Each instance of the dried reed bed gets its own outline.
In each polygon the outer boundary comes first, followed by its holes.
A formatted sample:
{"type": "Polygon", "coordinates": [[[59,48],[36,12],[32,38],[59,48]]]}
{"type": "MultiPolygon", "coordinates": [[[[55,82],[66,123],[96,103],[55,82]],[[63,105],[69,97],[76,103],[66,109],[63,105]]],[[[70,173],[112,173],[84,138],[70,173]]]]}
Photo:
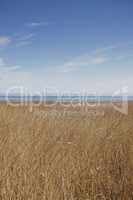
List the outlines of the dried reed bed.
{"type": "Polygon", "coordinates": [[[93,200],[128,200],[133,199],[133,103],[129,103],[129,115],[123,115],[112,109],[108,104],[94,108],[89,108],[88,111],[80,108],[64,107],[57,105],[53,107],[41,105],[35,108],[31,111],[28,106],[11,107],[2,102],[0,105],[0,199],[5,200],[93,200]]]}

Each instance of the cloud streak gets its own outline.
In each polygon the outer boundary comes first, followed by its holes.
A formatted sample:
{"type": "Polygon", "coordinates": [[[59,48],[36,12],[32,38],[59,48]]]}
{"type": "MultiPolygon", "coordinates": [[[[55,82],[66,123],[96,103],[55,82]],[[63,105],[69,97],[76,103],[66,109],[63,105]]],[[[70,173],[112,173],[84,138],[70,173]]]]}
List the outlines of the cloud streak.
{"type": "Polygon", "coordinates": [[[25,40],[26,41],[21,41],[16,44],[16,47],[21,47],[31,45],[33,43],[31,41],[25,40]]]}
{"type": "Polygon", "coordinates": [[[33,38],[35,34],[31,33],[26,34],[24,35],[19,37],[18,40],[21,41],[29,40],[33,38]]]}
{"type": "Polygon", "coordinates": [[[48,26],[48,22],[33,22],[25,24],[27,27],[33,28],[37,27],[48,26]]]}
{"type": "Polygon", "coordinates": [[[15,46],[17,47],[21,47],[26,46],[32,44],[32,39],[34,38],[35,34],[31,33],[26,33],[28,34],[21,35],[16,38],[15,42],[16,42],[15,46]]]}
{"type": "Polygon", "coordinates": [[[107,56],[103,54],[96,53],[91,55],[91,53],[86,53],[88,54],[84,54],[76,58],[69,62],[64,63],[62,67],[62,68],[64,72],[68,72],[75,71],[83,69],[83,67],[93,67],[94,65],[97,66],[103,64],[104,64],[109,61],[110,58],[107,56]]]}
{"type": "Polygon", "coordinates": [[[10,72],[12,72],[20,69],[21,67],[17,65],[10,65],[6,64],[4,60],[2,59],[4,58],[0,58],[0,79],[3,79],[5,75],[6,75],[10,72]]]}
{"type": "MultiPolygon", "coordinates": [[[[65,72],[69,72],[82,70],[87,68],[90,69],[94,67],[92,66],[102,66],[106,64],[107,65],[113,62],[115,64],[122,60],[126,60],[127,58],[131,58],[132,56],[132,52],[125,52],[125,49],[123,54],[122,48],[122,44],[120,45],[114,45],[106,46],[102,48],[98,48],[88,53],[85,53],[77,57],[72,59],[72,60],[65,63],[61,66],[59,66],[59,69],[64,71],[65,72]]],[[[123,48],[125,45],[126,44],[123,44],[123,48]]]]}

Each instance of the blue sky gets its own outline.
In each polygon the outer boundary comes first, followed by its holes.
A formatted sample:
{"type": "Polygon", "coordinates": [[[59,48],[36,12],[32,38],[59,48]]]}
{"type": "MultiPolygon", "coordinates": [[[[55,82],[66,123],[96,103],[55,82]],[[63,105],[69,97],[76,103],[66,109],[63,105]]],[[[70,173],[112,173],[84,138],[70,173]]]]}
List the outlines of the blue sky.
{"type": "Polygon", "coordinates": [[[26,1],[14,0],[0,0],[0,92],[4,92],[13,87],[22,86],[33,92],[37,92],[41,91],[45,88],[50,91],[73,92],[87,91],[91,93],[96,92],[100,94],[110,94],[126,86],[129,88],[129,93],[133,93],[132,85],[133,65],[133,4],[132,0],[65,0],[40,0],[36,1],[30,0],[26,1]]]}

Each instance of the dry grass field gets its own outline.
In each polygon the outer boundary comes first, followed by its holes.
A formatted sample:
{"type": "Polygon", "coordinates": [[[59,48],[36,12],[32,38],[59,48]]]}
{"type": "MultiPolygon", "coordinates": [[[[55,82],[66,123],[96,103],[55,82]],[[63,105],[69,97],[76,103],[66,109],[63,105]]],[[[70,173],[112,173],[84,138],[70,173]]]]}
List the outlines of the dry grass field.
{"type": "Polygon", "coordinates": [[[85,110],[78,107],[73,108],[69,106],[65,108],[59,105],[51,106],[42,105],[34,108],[31,113],[30,105],[14,107],[7,105],[4,103],[0,103],[0,199],[3,200],[106,200],[133,200],[133,103],[129,102],[129,115],[124,115],[116,111],[107,104],[85,110]]]}

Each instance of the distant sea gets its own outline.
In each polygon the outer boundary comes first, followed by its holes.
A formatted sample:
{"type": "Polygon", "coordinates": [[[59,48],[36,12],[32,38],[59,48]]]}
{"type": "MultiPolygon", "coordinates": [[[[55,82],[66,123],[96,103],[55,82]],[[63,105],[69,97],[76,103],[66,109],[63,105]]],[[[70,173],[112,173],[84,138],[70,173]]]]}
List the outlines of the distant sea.
{"type": "Polygon", "coordinates": [[[52,95],[48,96],[44,96],[40,98],[40,96],[27,96],[11,95],[7,97],[3,95],[0,96],[0,101],[3,102],[11,101],[16,102],[29,102],[31,101],[36,102],[40,101],[45,102],[85,102],[99,102],[97,101],[103,102],[118,101],[124,101],[128,100],[129,101],[133,101],[133,96],[128,96],[127,98],[120,96],[113,96],[115,97],[109,96],[78,96],[79,95],[75,96],[56,96],[52,95]]]}

